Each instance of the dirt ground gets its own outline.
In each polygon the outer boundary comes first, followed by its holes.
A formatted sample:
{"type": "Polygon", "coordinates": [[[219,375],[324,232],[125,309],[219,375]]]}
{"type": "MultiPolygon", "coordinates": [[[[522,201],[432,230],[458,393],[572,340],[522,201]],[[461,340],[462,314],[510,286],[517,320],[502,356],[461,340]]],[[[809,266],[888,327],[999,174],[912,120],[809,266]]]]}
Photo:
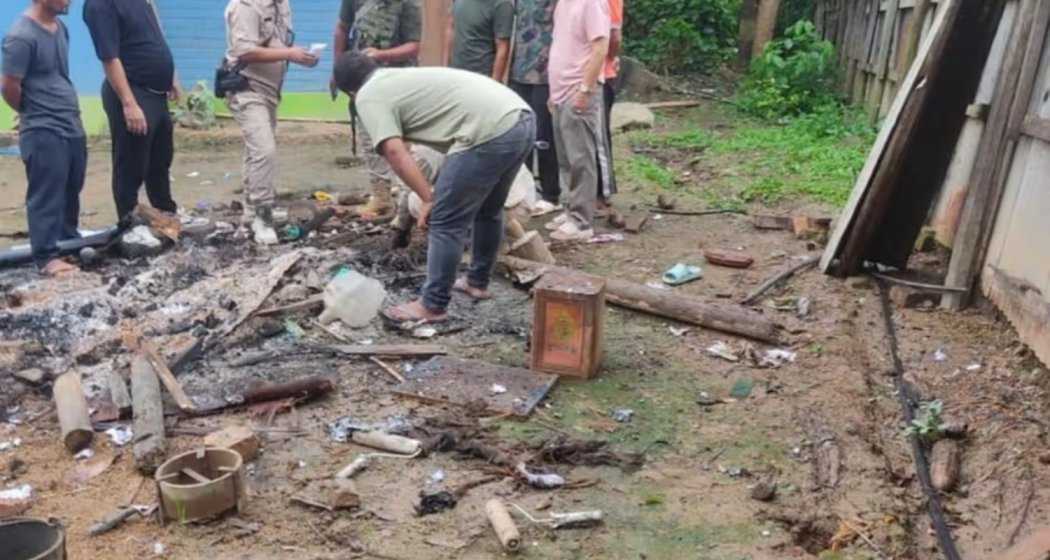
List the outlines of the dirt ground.
{"type": "MultiPolygon", "coordinates": [[[[39,340],[44,351],[9,354],[0,365],[10,421],[0,425],[0,443],[21,437],[21,446],[0,452],[3,486],[30,484],[36,496],[25,516],[58,518],[66,527],[71,558],[391,558],[478,559],[504,556],[484,516],[484,502],[496,496],[538,514],[599,509],[607,516],[600,527],[554,531],[520,522],[524,558],[694,559],[725,560],[940,558],[915,472],[895,390],[878,289],[868,284],[850,285],[810,270],[771,292],[753,307],[782,325],[783,344],[776,347],[610,307],[603,372],[593,381],[562,380],[528,420],[520,421],[395,397],[390,377],[372,363],[308,351],[309,345],[335,342],[302,311],[277,324],[282,333],[267,339],[262,320],[253,319],[179,375],[192,396],[214,397],[253,380],[283,381],[311,374],[332,377],[338,386],[334,394],[276,416],[272,425],[241,410],[177,422],[181,433],[204,433],[235,422],[254,425],[265,448],[247,472],[251,498],[237,517],[184,526],[135,520],[101,537],[88,538],[87,527],[123,503],[151,504],[154,487],[134,470],[130,449],[116,447],[100,432],[94,446],[97,456],[117,455],[114,465],[82,485],[69,478],[79,464],[59,443],[57,420],[47,410],[51,388],[24,384],[9,375],[26,367],[42,367],[51,377],[76,368],[91,395],[104,394],[100,380],[109,370],[126,371],[129,354],[112,340],[124,329],[136,329],[172,349],[189,335],[174,325],[190,317],[193,333],[229,319],[220,292],[242,304],[258,292],[273,257],[300,249],[304,255],[266,303],[274,306],[320,290],[329,271],[345,263],[383,277],[394,300],[408,298],[420,285],[421,236],[408,252],[387,253],[384,236],[339,220],[337,232],[267,251],[225,239],[205,244],[187,241],[155,260],[111,260],[74,280],[42,282],[26,269],[0,272],[0,340],[39,340]],[[381,459],[355,479],[362,507],[327,513],[289,500],[312,481],[328,478],[365,449],[331,440],[325,426],[345,415],[373,423],[401,415],[421,438],[452,429],[565,477],[579,488],[541,492],[505,475],[471,490],[452,511],[420,517],[414,512],[421,490],[452,489],[495,472],[486,461],[447,451],[412,460],[381,459]],[[644,465],[572,465],[542,461],[538,449],[564,440],[602,441],[616,457],[639,452],[644,465]],[[706,349],[720,340],[735,350],[781,348],[797,353],[795,362],[765,369],[712,356],[706,349]],[[276,350],[281,357],[242,368],[231,364],[236,358],[261,350],[276,350]],[[812,301],[809,315],[774,308],[800,296],[812,301]],[[758,502],[749,496],[759,482],[776,486],[772,502],[758,502]],[[630,422],[613,421],[613,409],[633,409],[630,422]],[[729,397],[741,386],[752,386],[749,396],[729,397]],[[254,532],[239,529],[245,522],[259,524],[254,532]]],[[[942,497],[958,546],[967,560],[986,559],[1050,520],[1046,498],[1050,469],[1039,460],[1047,446],[1047,373],[999,316],[983,308],[960,313],[893,306],[905,376],[926,399],[944,401],[946,418],[968,422],[960,486],[942,497]]],[[[616,243],[554,248],[561,265],[649,284],[677,261],[703,265],[704,278],[675,291],[732,306],[766,278],[822,247],[783,231],[760,231],[743,215],[681,216],[656,214],[643,232],[616,243]],[[743,250],[755,258],[754,267],[740,271],[703,263],[702,246],[743,250]]],[[[501,277],[494,301],[473,303],[457,296],[451,309],[459,329],[427,341],[446,345],[454,356],[527,367],[531,313],[529,293],[501,277]]],[[[347,146],[340,131],[301,125],[299,137],[282,144],[282,187],[300,198],[318,188],[339,191],[360,187],[360,170],[337,169],[332,160],[347,146]]],[[[239,151],[234,142],[183,139],[175,170],[177,198],[188,206],[229,201],[235,196],[239,151]]],[[[733,160],[702,155],[706,174],[692,174],[675,193],[679,208],[700,208],[707,179],[729,175],[745,155],[733,160]]],[[[85,223],[102,226],[110,219],[104,146],[93,150],[85,223]]],[[[657,134],[697,127],[731,128],[723,108],[713,105],[659,115],[657,134]]],[[[626,213],[645,211],[658,194],[622,173],[617,206],[626,213]]],[[[337,331],[353,341],[421,343],[376,323],[362,330],[337,331]]],[[[832,209],[794,199],[774,208],[751,204],[751,213],[834,215],[832,209]]],[[[0,160],[5,193],[22,189],[17,164],[0,160]]],[[[946,265],[943,254],[918,254],[915,266],[935,272],[946,265]]],[[[24,228],[18,211],[0,214],[0,232],[24,228]]],[[[172,452],[200,446],[200,435],[172,436],[172,452]]],[[[621,137],[616,158],[628,158],[632,147],[621,137]]],[[[403,372],[419,363],[390,361],[403,372]]]]}

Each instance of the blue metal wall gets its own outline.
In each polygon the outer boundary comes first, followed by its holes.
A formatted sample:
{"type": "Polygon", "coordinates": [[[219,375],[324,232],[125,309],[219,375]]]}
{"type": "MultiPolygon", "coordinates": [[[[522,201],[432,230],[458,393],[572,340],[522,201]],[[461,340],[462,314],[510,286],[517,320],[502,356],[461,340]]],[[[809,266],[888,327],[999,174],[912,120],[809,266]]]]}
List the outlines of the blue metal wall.
{"type": "MultiPolygon", "coordinates": [[[[224,13],[228,0],[157,0],[167,37],[175,57],[176,66],[184,87],[189,88],[199,80],[212,81],[215,68],[225,51],[225,36],[224,13]]],[[[310,43],[327,43],[330,47],[323,53],[321,62],[314,70],[292,65],[286,83],[285,92],[326,92],[332,61],[332,35],[341,0],[290,0],[292,4],[293,18],[298,44],[308,47],[310,43]]],[[[70,31],[71,45],[70,61],[72,77],[79,93],[91,96],[98,95],[103,78],[102,70],[82,18],[83,0],[73,0],[69,15],[63,18],[70,31]]],[[[0,29],[6,30],[21,12],[30,4],[30,0],[0,0],[0,29]]]]}
{"type": "MultiPolygon", "coordinates": [[[[70,66],[71,76],[79,92],[88,95],[98,96],[103,79],[101,65],[96,57],[92,43],[86,27],[83,22],[82,15],[83,0],[74,0],[71,6],[69,16],[64,16],[63,20],[69,29],[70,35],[70,66]]],[[[0,0],[0,28],[5,34],[10,26],[31,3],[31,0],[0,0]]]]}
{"type": "MultiPolygon", "coordinates": [[[[184,86],[188,88],[199,80],[212,81],[215,67],[221,59],[225,50],[225,34],[224,13],[227,0],[159,0],[158,4],[164,28],[176,60],[176,65],[184,86]]],[[[290,0],[291,4],[297,44],[307,47],[312,43],[327,43],[330,47],[323,53],[321,62],[314,70],[291,65],[285,88],[285,92],[318,92],[327,91],[332,61],[332,35],[339,10],[340,0],[290,0]]]]}

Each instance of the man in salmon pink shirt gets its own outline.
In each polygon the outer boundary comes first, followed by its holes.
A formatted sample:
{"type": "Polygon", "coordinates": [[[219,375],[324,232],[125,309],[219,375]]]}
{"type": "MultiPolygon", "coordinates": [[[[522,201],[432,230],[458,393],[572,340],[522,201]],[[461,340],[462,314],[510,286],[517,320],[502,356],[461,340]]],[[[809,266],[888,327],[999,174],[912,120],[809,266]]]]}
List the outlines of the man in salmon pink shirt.
{"type": "Polygon", "coordinates": [[[568,211],[548,224],[552,239],[567,242],[586,241],[594,236],[593,224],[600,178],[608,177],[608,160],[605,148],[603,120],[603,99],[604,67],[608,51],[611,28],[608,0],[559,0],[554,15],[554,26],[549,65],[550,100],[562,187],[569,190],[568,211]]]}

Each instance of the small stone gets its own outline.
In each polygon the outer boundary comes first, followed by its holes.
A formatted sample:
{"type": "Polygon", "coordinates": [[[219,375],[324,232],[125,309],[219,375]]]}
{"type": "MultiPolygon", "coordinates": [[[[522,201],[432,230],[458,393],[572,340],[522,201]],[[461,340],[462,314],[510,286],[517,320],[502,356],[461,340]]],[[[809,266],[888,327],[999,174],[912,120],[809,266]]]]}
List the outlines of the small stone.
{"type": "Polygon", "coordinates": [[[696,400],[697,404],[704,407],[708,407],[717,405],[722,403],[722,400],[715,397],[706,392],[701,392],[696,400]]]}
{"type": "Polygon", "coordinates": [[[1044,465],[1050,465],[1050,453],[1044,453],[1039,456],[1039,462],[1044,465]]]}
{"type": "Polygon", "coordinates": [[[872,279],[868,276],[853,276],[846,279],[846,286],[855,290],[870,290],[873,286],[872,279]]]}
{"type": "Polygon", "coordinates": [[[14,373],[15,377],[33,385],[37,385],[41,383],[45,380],[46,375],[44,371],[38,368],[31,368],[14,373]]]}
{"type": "Polygon", "coordinates": [[[904,308],[918,308],[928,303],[932,306],[940,304],[941,294],[918,290],[907,286],[892,286],[890,289],[890,299],[897,305],[904,308]]]}
{"type": "Polygon", "coordinates": [[[205,436],[204,442],[205,446],[230,449],[239,453],[245,463],[253,461],[258,454],[260,446],[259,438],[250,428],[243,426],[230,426],[205,436]]]}
{"type": "Polygon", "coordinates": [[[776,486],[765,482],[760,482],[751,489],[750,497],[754,500],[762,502],[770,502],[775,498],[776,492],[776,486]]]}

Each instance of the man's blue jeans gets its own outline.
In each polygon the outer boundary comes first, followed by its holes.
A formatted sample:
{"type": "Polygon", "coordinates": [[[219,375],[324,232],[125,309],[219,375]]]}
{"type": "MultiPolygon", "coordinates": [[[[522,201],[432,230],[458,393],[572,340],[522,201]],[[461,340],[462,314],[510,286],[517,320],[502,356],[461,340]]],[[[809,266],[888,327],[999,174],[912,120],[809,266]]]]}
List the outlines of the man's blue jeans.
{"type": "Polygon", "coordinates": [[[473,230],[471,267],[466,280],[473,287],[483,289],[488,287],[497,258],[503,232],[503,209],[512,183],[535,141],[535,119],[531,111],[522,111],[521,118],[513,128],[499,137],[447,158],[435,185],[434,204],[429,221],[428,272],[423,291],[423,303],[431,311],[445,311],[451,298],[451,290],[462,255],[467,234],[473,230]]]}
{"type": "Polygon", "coordinates": [[[79,197],[84,184],[87,165],[87,146],[85,137],[64,137],[47,130],[32,130],[20,135],[20,149],[28,180],[26,203],[31,247],[34,260],[40,268],[58,255],[58,241],[79,238],[78,227],[80,210],[79,197]]]}

